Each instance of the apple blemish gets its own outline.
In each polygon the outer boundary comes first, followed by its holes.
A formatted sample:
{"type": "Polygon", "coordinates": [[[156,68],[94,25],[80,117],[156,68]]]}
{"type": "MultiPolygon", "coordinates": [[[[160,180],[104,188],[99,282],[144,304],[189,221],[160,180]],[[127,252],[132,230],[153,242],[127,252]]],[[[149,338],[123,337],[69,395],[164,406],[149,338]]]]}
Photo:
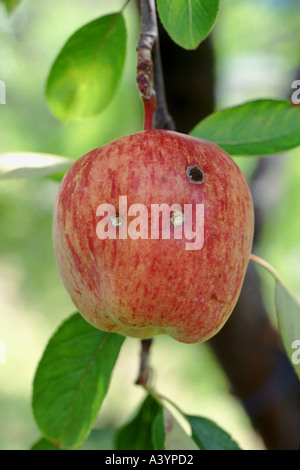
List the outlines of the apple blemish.
{"type": "Polygon", "coordinates": [[[196,184],[200,184],[204,182],[204,172],[200,169],[198,165],[192,165],[187,168],[187,175],[191,183],[196,184]]]}

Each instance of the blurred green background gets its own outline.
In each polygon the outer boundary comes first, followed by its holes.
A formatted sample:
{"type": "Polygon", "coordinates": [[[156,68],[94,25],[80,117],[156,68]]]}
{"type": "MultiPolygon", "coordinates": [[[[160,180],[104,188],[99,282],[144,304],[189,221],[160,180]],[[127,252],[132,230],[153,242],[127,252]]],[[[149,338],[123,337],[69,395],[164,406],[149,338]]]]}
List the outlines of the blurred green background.
{"type": "MultiPolygon", "coordinates": [[[[125,69],[115,99],[100,116],[78,123],[62,124],[52,116],[47,106],[44,93],[47,76],[55,57],[66,40],[77,28],[101,15],[118,10],[124,4],[124,0],[50,0],[23,0],[12,15],[8,15],[4,6],[0,4],[0,79],[6,83],[6,105],[0,105],[0,152],[29,151],[52,153],[76,159],[86,152],[113,139],[142,129],[143,114],[135,79],[138,32],[137,14],[134,5],[129,4],[125,12],[128,37],[125,69]]],[[[49,179],[9,180],[0,182],[0,339],[6,346],[6,365],[0,364],[0,449],[26,449],[40,437],[31,410],[31,390],[34,373],[47,341],[60,323],[73,312],[74,308],[59,278],[54,259],[51,235],[52,208],[59,184],[49,179]]],[[[216,102],[218,108],[261,97],[285,98],[291,94],[291,85],[300,62],[299,2],[290,0],[225,0],[222,5],[213,35],[217,72],[216,102]]],[[[252,428],[240,404],[232,396],[225,376],[206,345],[184,345],[166,337],[157,337],[154,342],[151,359],[155,387],[176,403],[186,412],[211,418],[233,435],[243,449],[263,449],[263,444],[252,428]]],[[[260,255],[272,264],[292,291],[300,298],[300,230],[299,217],[300,149],[275,157],[274,171],[261,189],[261,195],[269,206],[260,245],[260,255]]],[[[111,449],[114,428],[128,420],[143,397],[143,391],[134,384],[138,368],[139,341],[127,339],[120,355],[109,391],[96,423],[97,431],[86,446],[111,449]]],[[[272,279],[263,275],[264,294],[270,315],[274,315],[272,279]]],[[[235,159],[248,176],[252,170],[256,159],[239,157],[235,159]]]]}

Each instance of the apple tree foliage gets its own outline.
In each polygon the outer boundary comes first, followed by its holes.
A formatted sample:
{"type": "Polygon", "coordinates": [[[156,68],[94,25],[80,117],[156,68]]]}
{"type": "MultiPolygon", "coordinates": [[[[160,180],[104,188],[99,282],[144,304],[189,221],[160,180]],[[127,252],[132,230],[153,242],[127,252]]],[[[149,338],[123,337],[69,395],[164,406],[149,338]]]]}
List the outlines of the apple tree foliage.
{"type": "MultiPolygon", "coordinates": [[[[103,333],[90,325],[76,312],[65,320],[49,341],[36,371],[33,387],[33,413],[42,436],[40,440],[31,447],[35,450],[70,449],[79,449],[91,432],[104,398],[107,394],[113,369],[125,338],[117,334],[103,333]]],[[[120,11],[97,18],[80,28],[70,37],[57,56],[50,71],[46,86],[46,99],[53,114],[62,121],[81,120],[104,111],[113,98],[120,80],[126,56],[126,28],[123,12],[129,2],[124,0],[124,6],[120,11]]],[[[215,112],[203,120],[191,131],[191,135],[213,141],[232,155],[253,156],[272,155],[300,146],[300,107],[292,106],[289,100],[259,99],[215,112]]],[[[115,449],[120,450],[211,449],[239,449],[238,444],[215,423],[204,417],[187,415],[176,406],[147,386],[145,398],[132,420],[116,432],[115,449]]],[[[188,50],[195,49],[209,34],[217,19],[220,0],[157,0],[157,8],[162,24],[174,42],[188,50]]],[[[44,154],[35,154],[36,163],[32,163],[32,153],[0,154],[0,178],[28,178],[49,176],[59,180],[72,162],[68,158],[44,154]]],[[[294,340],[300,337],[300,308],[297,301],[284,285],[272,267],[253,256],[252,261],[258,261],[275,279],[275,301],[279,328],[289,359],[293,352],[292,345],[294,340]]],[[[21,0],[1,0],[10,12],[21,0]]],[[[300,378],[300,365],[292,364],[300,378]]]]}
{"type": "Polygon", "coordinates": [[[1,0],[2,4],[3,2],[8,12],[11,12],[17,5],[20,1],[21,0],[1,0]]]}

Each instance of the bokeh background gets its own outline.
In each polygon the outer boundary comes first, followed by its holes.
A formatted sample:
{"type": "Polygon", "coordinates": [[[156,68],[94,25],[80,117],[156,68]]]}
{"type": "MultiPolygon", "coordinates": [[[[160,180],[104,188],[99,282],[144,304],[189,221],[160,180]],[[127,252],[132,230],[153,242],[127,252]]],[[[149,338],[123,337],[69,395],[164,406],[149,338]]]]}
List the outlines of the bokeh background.
{"type": "MultiPolygon", "coordinates": [[[[86,152],[113,139],[142,129],[143,112],[135,80],[138,19],[134,3],[126,8],[125,15],[128,34],[126,64],[115,99],[100,116],[78,123],[61,124],[49,111],[44,94],[46,80],[51,66],[62,45],[77,28],[101,15],[118,10],[125,1],[73,0],[23,0],[10,16],[0,4],[0,79],[6,83],[6,105],[0,105],[0,152],[29,151],[58,154],[76,159],[86,152]]],[[[61,322],[73,312],[74,308],[59,278],[54,259],[51,235],[51,221],[54,201],[59,184],[51,179],[0,180],[0,340],[6,344],[6,364],[0,364],[0,449],[28,449],[40,436],[31,411],[31,396],[34,373],[47,341],[61,322]]],[[[297,0],[223,0],[212,38],[216,61],[216,108],[230,106],[255,98],[285,98],[291,95],[291,86],[300,63],[300,6],[297,0]]],[[[159,392],[167,396],[189,414],[202,415],[214,420],[232,434],[243,449],[264,449],[263,443],[252,427],[241,405],[230,392],[230,386],[221,368],[207,345],[184,345],[164,336],[155,338],[152,353],[153,381],[159,392]]],[[[276,162],[269,177],[261,189],[261,196],[269,208],[259,246],[259,254],[274,266],[290,289],[300,298],[300,229],[299,218],[300,150],[296,149],[285,154],[270,157],[276,162]]],[[[138,369],[140,344],[137,340],[127,338],[115,369],[110,389],[98,417],[96,429],[86,447],[111,449],[114,430],[130,418],[144,396],[143,390],[134,385],[138,369]]],[[[275,319],[272,278],[262,275],[264,298],[271,317],[275,319]]],[[[248,177],[253,170],[255,162],[253,158],[234,158],[248,177]]]]}

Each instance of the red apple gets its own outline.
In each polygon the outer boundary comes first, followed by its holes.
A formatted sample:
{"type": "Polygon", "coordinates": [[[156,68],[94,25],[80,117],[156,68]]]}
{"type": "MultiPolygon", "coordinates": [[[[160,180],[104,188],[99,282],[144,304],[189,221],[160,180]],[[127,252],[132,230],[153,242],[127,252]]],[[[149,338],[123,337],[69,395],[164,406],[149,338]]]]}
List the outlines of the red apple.
{"type": "Polygon", "coordinates": [[[165,333],[184,343],[202,342],[218,332],[230,315],[237,301],[242,286],[252,244],[254,221],[252,200],[246,180],[238,167],[226,152],[213,143],[170,131],[150,130],[123,137],[89,152],[74,163],[63,179],[56,200],[53,223],[53,236],[56,259],[63,282],[77,309],[88,322],[99,329],[144,339],[165,333]],[[161,225],[158,238],[151,238],[151,229],[154,225],[151,211],[153,204],[179,204],[182,210],[169,212],[170,237],[164,239],[161,225]],[[137,226],[138,218],[119,212],[119,196],[127,199],[128,210],[133,204],[142,204],[148,215],[141,221],[148,222],[148,238],[137,238],[140,229],[140,236],[147,237],[147,227],[137,226]],[[192,240],[185,228],[193,229],[199,238],[192,240]],[[179,228],[183,232],[181,238],[174,235],[179,228]],[[129,234],[130,223],[137,229],[129,234]],[[192,217],[187,210],[188,206],[193,208],[192,217]],[[197,225],[197,213],[201,223],[197,225]]]}

